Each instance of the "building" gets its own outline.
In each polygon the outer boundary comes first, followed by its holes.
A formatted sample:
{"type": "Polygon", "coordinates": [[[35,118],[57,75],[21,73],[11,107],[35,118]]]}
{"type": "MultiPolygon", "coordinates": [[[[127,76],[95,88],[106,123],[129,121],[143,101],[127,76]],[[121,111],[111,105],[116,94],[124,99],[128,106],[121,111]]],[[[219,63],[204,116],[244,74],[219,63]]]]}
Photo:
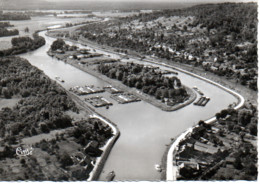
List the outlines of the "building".
{"type": "Polygon", "coordinates": [[[205,144],[198,142],[197,141],[194,145],[194,149],[198,151],[205,152],[205,153],[214,154],[218,152],[218,148],[214,147],[210,145],[205,144]]]}

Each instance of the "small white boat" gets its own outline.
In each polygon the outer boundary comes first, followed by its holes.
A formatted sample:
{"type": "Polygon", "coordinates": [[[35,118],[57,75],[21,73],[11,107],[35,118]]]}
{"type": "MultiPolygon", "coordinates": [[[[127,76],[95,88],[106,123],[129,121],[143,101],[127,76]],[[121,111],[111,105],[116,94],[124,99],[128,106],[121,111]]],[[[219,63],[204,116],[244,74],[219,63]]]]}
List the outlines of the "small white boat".
{"type": "Polygon", "coordinates": [[[108,173],[107,178],[106,176],[107,181],[113,181],[113,180],[115,176],[115,172],[113,171],[112,171],[108,173]]]}
{"type": "Polygon", "coordinates": [[[161,166],[158,164],[157,165],[156,163],[155,168],[158,172],[161,172],[162,170],[161,166]]]}

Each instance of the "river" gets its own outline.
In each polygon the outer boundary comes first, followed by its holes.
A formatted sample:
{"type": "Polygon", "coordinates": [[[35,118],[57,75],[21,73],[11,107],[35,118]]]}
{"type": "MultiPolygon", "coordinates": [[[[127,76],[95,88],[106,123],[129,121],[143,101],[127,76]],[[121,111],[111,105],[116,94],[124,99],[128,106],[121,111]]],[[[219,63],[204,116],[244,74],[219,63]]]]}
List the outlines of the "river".
{"type": "MultiPolygon", "coordinates": [[[[219,88],[213,85],[184,73],[179,72],[178,76],[181,80],[183,84],[189,87],[197,86],[206,96],[212,98],[205,107],[201,107],[191,104],[179,110],[171,112],[166,112],[143,101],[129,104],[119,104],[108,96],[110,95],[106,92],[102,95],[114,104],[109,109],[103,108],[97,108],[96,111],[109,119],[117,125],[121,133],[109,156],[100,176],[100,180],[104,180],[109,172],[114,171],[116,175],[115,180],[144,180],[149,181],[160,180],[160,173],[155,170],[155,164],[160,164],[164,152],[166,148],[165,145],[169,143],[171,138],[175,138],[187,129],[195,124],[200,120],[205,120],[213,116],[222,109],[226,108],[231,104],[238,101],[234,96],[219,88]]],[[[49,57],[46,52],[50,47],[51,44],[55,39],[45,36],[45,31],[40,33],[46,40],[46,45],[32,52],[20,55],[28,60],[33,65],[44,71],[50,78],[55,80],[55,76],[59,76],[66,81],[60,84],[66,89],[78,85],[93,85],[102,87],[108,84],[103,81],[70,65],[56,59],[49,57]]],[[[115,58],[120,57],[114,54],[106,53],[115,58]]],[[[143,61],[134,61],[138,63],[143,61]]],[[[72,44],[70,41],[66,43],[72,44]]]]}

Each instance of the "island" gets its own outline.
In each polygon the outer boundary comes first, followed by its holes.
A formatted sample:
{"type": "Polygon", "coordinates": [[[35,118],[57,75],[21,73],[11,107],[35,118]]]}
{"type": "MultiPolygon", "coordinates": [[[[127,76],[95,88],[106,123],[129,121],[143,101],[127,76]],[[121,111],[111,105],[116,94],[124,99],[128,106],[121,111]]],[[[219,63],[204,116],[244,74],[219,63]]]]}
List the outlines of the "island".
{"type": "Polygon", "coordinates": [[[140,98],[162,109],[162,110],[171,111],[176,110],[189,104],[196,99],[196,94],[189,88],[182,85],[181,80],[177,76],[178,72],[163,70],[158,67],[155,67],[151,65],[146,65],[130,62],[124,63],[119,60],[111,59],[109,56],[85,49],[81,49],[76,46],[71,46],[65,43],[63,39],[58,38],[51,46],[48,53],[51,56],[64,61],[64,62],[69,63],[78,68],[104,80],[124,91],[130,91],[140,98]]]}

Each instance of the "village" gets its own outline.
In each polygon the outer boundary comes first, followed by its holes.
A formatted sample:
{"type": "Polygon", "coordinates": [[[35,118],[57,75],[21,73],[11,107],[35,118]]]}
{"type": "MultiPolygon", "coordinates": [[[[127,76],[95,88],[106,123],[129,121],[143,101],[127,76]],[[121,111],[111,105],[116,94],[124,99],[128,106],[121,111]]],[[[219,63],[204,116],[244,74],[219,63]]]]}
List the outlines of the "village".
{"type": "MultiPolygon", "coordinates": [[[[136,52],[152,58],[164,58],[170,63],[174,62],[188,65],[199,68],[205,71],[209,71],[219,76],[225,76],[227,79],[248,87],[253,90],[257,90],[256,43],[253,38],[256,34],[255,20],[246,23],[251,27],[250,31],[239,22],[235,24],[230,25],[231,29],[226,25],[231,24],[226,16],[217,20],[215,25],[213,21],[204,16],[205,12],[199,6],[194,9],[180,10],[166,10],[163,12],[146,13],[130,17],[120,18],[122,19],[102,23],[98,23],[90,27],[84,26],[73,32],[73,36],[77,38],[85,38],[106,45],[121,49],[114,49],[120,51],[124,51],[124,53],[131,53],[136,52]],[[198,19],[197,15],[204,15],[203,19],[198,19]],[[239,31],[238,27],[244,30],[239,31]]],[[[238,4],[234,5],[228,5],[237,9],[243,9],[244,7],[238,4]]],[[[228,7],[220,6],[228,15],[230,13],[228,7]]],[[[253,9],[253,3],[246,6],[251,10],[253,9]]],[[[238,14],[239,17],[244,18],[243,15],[238,14]]]]}
{"type": "Polygon", "coordinates": [[[243,123],[242,121],[243,127],[238,126],[234,127],[234,123],[236,123],[238,117],[243,113],[250,114],[250,118],[254,119],[255,114],[254,111],[254,107],[247,105],[244,109],[237,112],[232,109],[223,110],[217,114],[217,121],[212,124],[207,124],[201,120],[191,133],[187,134],[183,140],[179,144],[177,150],[174,154],[173,164],[178,170],[177,180],[189,180],[193,179],[198,180],[207,180],[214,178],[218,180],[238,179],[245,175],[249,178],[254,177],[256,170],[255,164],[256,160],[256,148],[257,140],[255,132],[243,123]],[[249,152],[253,157],[248,157],[249,152]]]}

